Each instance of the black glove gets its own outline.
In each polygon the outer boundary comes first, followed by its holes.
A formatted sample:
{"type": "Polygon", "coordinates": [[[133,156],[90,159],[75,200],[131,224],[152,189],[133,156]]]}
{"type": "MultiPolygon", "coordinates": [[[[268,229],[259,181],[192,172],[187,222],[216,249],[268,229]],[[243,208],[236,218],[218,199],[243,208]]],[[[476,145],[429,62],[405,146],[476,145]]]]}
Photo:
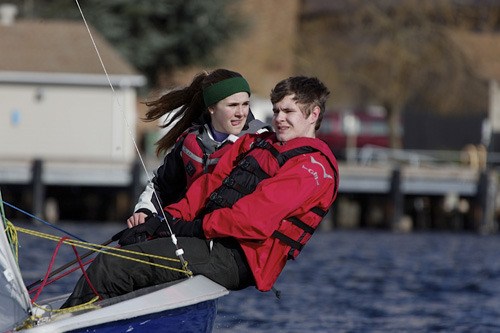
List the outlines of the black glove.
{"type": "Polygon", "coordinates": [[[196,219],[192,221],[187,221],[177,218],[171,218],[167,216],[173,233],[177,236],[184,237],[195,237],[205,239],[205,237],[202,225],[202,219],[196,219]]]}
{"type": "Polygon", "coordinates": [[[118,243],[122,246],[143,242],[151,238],[166,237],[170,235],[170,233],[165,221],[155,214],[153,214],[143,223],[128,229],[124,231],[119,240],[118,243]]]}
{"type": "Polygon", "coordinates": [[[195,237],[205,239],[205,237],[202,225],[202,219],[196,219],[192,221],[186,221],[180,218],[174,218],[169,212],[165,211],[165,216],[169,224],[173,234],[177,236],[184,237],[195,237]]]}

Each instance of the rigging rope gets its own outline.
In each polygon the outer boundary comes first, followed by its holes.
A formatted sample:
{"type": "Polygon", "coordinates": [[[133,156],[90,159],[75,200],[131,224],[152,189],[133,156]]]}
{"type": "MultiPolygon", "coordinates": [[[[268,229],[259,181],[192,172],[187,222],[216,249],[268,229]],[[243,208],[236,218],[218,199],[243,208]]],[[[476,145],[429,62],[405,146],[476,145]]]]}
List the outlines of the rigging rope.
{"type": "Polygon", "coordinates": [[[57,245],[55,250],[54,251],[45,276],[39,288],[37,288],[37,292],[36,292],[35,296],[32,297],[32,303],[34,303],[38,298],[46,284],[49,278],[50,271],[51,271],[55,261],[58,252],[64,240],[69,238],[67,238],[66,236],[61,238],[57,245]]]}
{"type": "Polygon", "coordinates": [[[5,232],[6,234],[12,250],[12,251],[17,264],[18,262],[18,245],[17,247],[18,242],[17,231],[16,229],[10,221],[6,219],[4,215],[2,215],[5,220],[4,225],[5,232]]]}
{"type": "MultiPolygon", "coordinates": [[[[49,274],[56,277],[52,278],[46,279],[45,285],[49,285],[56,281],[57,281],[70,274],[76,271],[77,270],[81,269],[81,266],[77,266],[79,267],[74,267],[58,274],[59,275],[56,275],[52,272],[49,274]]],[[[32,294],[38,292],[38,290],[42,287],[40,286],[37,287],[32,289],[28,289],[29,294],[32,294]]],[[[82,263],[83,266],[87,266],[95,259],[91,259],[87,261],[82,263]]],[[[40,283],[44,282],[45,280],[44,278],[40,283]]]]}
{"type": "MultiPolygon", "coordinates": [[[[13,225],[9,220],[6,219],[6,225],[5,232],[13,241],[12,245],[15,251],[17,261],[18,238],[17,233],[19,232],[57,242],[58,243],[55,249],[44,279],[40,287],[33,291],[37,293],[32,299],[31,303],[36,307],[47,313],[52,313],[59,314],[83,310],[94,309],[99,308],[94,303],[101,298],[94,289],[85,273],[84,266],[93,260],[90,260],[85,263],[81,261],[75,247],[87,249],[107,255],[115,256],[123,259],[174,271],[186,274],[188,276],[192,276],[192,272],[187,269],[187,262],[183,262],[179,259],[161,256],[140,252],[118,248],[71,239],[66,236],[61,237],[13,225]],[[49,275],[60,247],[62,244],[71,245],[78,260],[79,268],[81,269],[87,281],[97,296],[88,302],[80,305],[64,309],[51,309],[38,305],[36,301],[44,287],[57,279],[49,280],[49,275]],[[177,268],[137,258],[131,257],[131,255],[139,257],[153,258],[174,263],[181,263],[182,269],[177,268]]],[[[36,321],[44,316],[32,314],[21,327],[26,328],[31,328],[36,321]]],[[[62,273],[64,276],[70,273],[62,273]]],[[[72,272],[77,269],[73,269],[72,272]]]]}
{"type": "MultiPolygon", "coordinates": [[[[42,311],[42,313],[36,312],[32,313],[22,324],[16,327],[15,331],[33,328],[38,325],[44,320],[44,314],[56,314],[58,315],[66,313],[70,313],[78,311],[88,310],[92,310],[100,308],[99,306],[92,304],[99,300],[97,296],[85,303],[71,307],[62,309],[53,309],[52,307],[44,306],[38,304],[33,301],[33,306],[42,311]]],[[[48,320],[52,319],[49,315],[48,320]]]]}
{"type": "MultiPolygon", "coordinates": [[[[85,303],[71,307],[67,308],[59,309],[54,309],[34,303],[32,304],[36,307],[47,313],[53,313],[58,314],[67,313],[84,310],[97,309],[101,307],[97,305],[92,304],[99,300],[99,297],[96,296],[89,301],[85,303]]],[[[35,318],[42,318],[42,316],[35,316],[35,318]]]]}
{"type": "Polygon", "coordinates": [[[44,224],[65,234],[76,239],[80,240],[85,242],[85,240],[67,231],[62,229],[57,226],[42,219],[28,212],[5,201],[2,201],[0,197],[1,204],[2,203],[11,208],[18,211],[19,212],[44,224]]]}
{"type": "MultiPolygon", "coordinates": [[[[171,258],[140,252],[119,248],[98,244],[97,244],[70,239],[66,239],[61,242],[65,244],[91,250],[96,252],[121,258],[127,260],[129,260],[153,266],[187,274],[189,274],[187,270],[164,265],[125,255],[125,254],[132,255],[139,257],[153,258],[156,259],[173,262],[181,262],[180,259],[171,258]]],[[[37,231],[15,226],[15,229],[19,232],[25,233],[34,236],[47,239],[53,241],[58,242],[60,241],[60,237],[44,233],[37,231]]],[[[192,273],[189,272],[190,276],[192,273]]]]}

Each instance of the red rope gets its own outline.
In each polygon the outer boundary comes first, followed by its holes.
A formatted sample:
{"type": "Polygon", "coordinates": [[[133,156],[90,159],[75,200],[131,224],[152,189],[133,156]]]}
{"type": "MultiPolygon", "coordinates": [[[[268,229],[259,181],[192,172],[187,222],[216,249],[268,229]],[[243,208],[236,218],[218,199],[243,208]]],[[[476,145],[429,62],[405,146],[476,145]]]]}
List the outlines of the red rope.
{"type": "Polygon", "coordinates": [[[41,283],[40,288],[39,286],[38,291],[31,301],[33,304],[37,300],[41,292],[45,286],[49,278],[50,272],[51,271],[55,261],[56,256],[61,246],[65,240],[69,238],[70,237],[65,236],[60,239],[55,249],[50,262],[46,273],[44,278],[41,283]]]}
{"type": "MultiPolygon", "coordinates": [[[[82,269],[79,267],[75,267],[70,270],[65,271],[57,275],[51,279],[46,282],[45,286],[49,285],[54,282],[55,282],[68,275],[76,271],[82,269]]],[[[39,290],[40,287],[39,287],[29,290],[30,295],[31,294],[32,294],[39,290]]],[[[84,266],[86,266],[90,264],[94,260],[93,258],[83,263],[84,266]]]]}
{"type": "Polygon", "coordinates": [[[104,299],[102,297],[97,291],[94,287],[87,275],[86,271],[79,255],[77,251],[75,246],[73,245],[72,247],[79,264],[80,268],[82,271],[83,275],[85,278],[89,286],[96,296],[98,296],[100,300],[104,299]]]}
{"type": "MultiPolygon", "coordinates": [[[[35,303],[45,286],[73,272],[78,269],[77,267],[68,272],[62,274],[56,278],[49,280],[51,270],[55,262],[55,259],[58,253],[61,246],[69,237],[65,236],[61,237],[53,253],[52,257],[45,275],[40,285],[36,290],[36,295],[32,298],[31,303],[35,303]]],[[[90,281],[88,277],[84,266],[88,264],[94,260],[92,259],[83,264],[81,259],[75,246],[73,244],[72,247],[79,265],[79,269],[81,270],[88,284],[95,295],[102,299],[102,297],[96,290],[90,281]]]]}

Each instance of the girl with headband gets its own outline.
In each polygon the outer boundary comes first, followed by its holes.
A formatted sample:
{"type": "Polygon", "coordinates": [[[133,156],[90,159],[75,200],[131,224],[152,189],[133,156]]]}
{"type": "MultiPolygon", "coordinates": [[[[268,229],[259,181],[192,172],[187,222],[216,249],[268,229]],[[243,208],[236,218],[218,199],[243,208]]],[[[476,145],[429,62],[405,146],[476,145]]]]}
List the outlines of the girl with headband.
{"type": "Polygon", "coordinates": [[[156,100],[146,103],[150,108],[146,115],[146,121],[154,121],[166,115],[168,120],[162,127],[167,127],[176,121],[175,125],[157,142],[157,154],[165,153],[171,149],[165,157],[162,165],[157,169],[153,178],[140,196],[133,213],[126,221],[129,228],[142,223],[148,218],[162,211],[162,208],[181,199],[193,181],[204,173],[211,172],[219,159],[239,137],[247,133],[257,133],[270,130],[269,126],[254,118],[250,109],[250,99],[251,91],[248,83],[239,73],[224,69],[218,69],[209,73],[203,72],[196,75],[189,86],[170,91],[156,100]]]}

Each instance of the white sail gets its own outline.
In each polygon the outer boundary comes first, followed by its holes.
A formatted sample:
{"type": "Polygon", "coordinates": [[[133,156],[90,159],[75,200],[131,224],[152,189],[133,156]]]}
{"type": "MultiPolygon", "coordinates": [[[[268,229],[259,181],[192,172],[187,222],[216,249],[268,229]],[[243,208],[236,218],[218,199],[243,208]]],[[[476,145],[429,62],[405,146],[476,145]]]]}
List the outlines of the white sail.
{"type": "MultiPolygon", "coordinates": [[[[31,303],[29,295],[22,279],[22,277],[15,259],[12,253],[11,248],[6,236],[3,220],[3,215],[0,221],[0,332],[5,332],[24,322],[31,312],[31,303]]],[[[0,196],[0,206],[3,203],[0,196]]]]}

